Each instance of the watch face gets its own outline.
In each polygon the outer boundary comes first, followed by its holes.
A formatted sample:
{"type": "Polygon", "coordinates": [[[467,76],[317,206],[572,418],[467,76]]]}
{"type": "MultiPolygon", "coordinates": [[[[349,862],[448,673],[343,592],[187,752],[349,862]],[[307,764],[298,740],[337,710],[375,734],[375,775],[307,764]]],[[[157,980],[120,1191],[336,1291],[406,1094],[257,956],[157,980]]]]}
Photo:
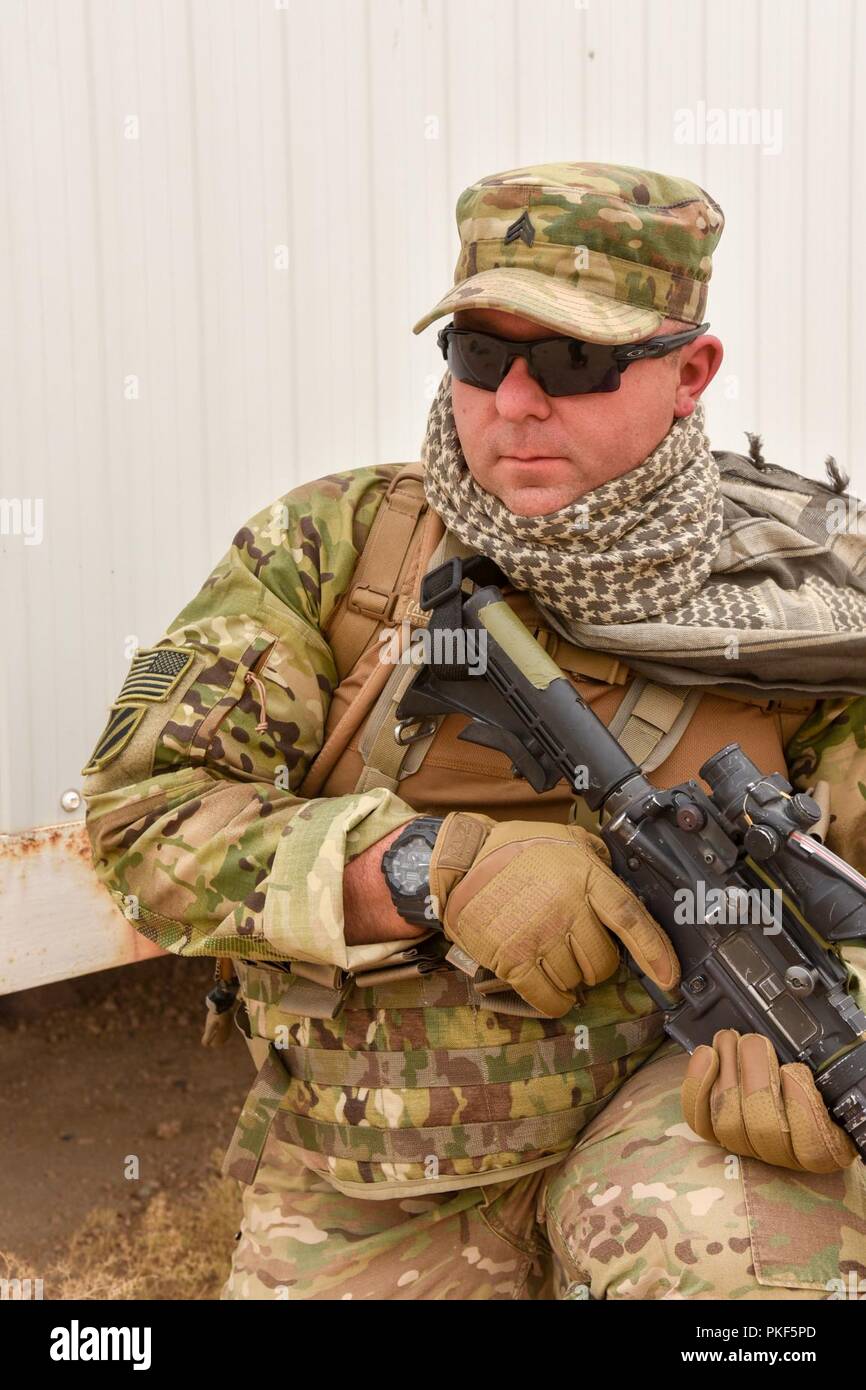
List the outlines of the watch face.
{"type": "Polygon", "coordinates": [[[390,867],[390,875],[398,891],[405,896],[410,897],[426,889],[432,849],[426,840],[419,837],[408,841],[396,851],[390,867]]]}

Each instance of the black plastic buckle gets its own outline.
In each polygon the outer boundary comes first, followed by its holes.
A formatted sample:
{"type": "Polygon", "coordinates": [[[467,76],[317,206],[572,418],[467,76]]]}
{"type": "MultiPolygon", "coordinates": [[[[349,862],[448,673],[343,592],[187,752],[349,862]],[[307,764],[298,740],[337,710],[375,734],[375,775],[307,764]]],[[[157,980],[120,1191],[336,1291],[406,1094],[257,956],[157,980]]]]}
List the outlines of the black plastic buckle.
{"type": "Polygon", "coordinates": [[[434,610],[461,594],[463,578],[463,560],[459,557],[454,557],[426,575],[421,586],[421,605],[424,610],[434,610]]]}

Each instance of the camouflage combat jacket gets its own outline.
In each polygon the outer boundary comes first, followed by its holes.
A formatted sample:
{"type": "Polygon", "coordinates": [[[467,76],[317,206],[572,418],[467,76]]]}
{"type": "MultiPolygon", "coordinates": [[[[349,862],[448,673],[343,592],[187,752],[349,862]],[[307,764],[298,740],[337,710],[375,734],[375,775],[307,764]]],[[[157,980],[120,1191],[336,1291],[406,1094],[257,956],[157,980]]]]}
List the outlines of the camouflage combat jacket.
{"type": "MultiPolygon", "coordinates": [[[[346,863],[421,811],[434,814],[445,808],[414,804],[386,788],[307,799],[298,790],[323,741],[338,672],[324,632],[350,579],[395,465],[340,473],[294,490],[241,528],[225,556],[155,647],[139,652],[110,710],[106,726],[86,768],[87,823],[97,874],[138,930],[167,951],[186,956],[232,957],[240,976],[248,1025],[268,1050],[226,1158],[226,1171],[251,1182],[269,1133],[342,1189],[369,1197],[453,1188],[520,1174],[558,1160],[593,1116],[662,1040],[661,1018],[652,1001],[624,966],[559,1020],[488,1008],[460,973],[443,969],[413,981],[363,986],[364,973],[416,941],[347,946],[344,936],[342,874],[346,863]],[[308,1008],[310,974],[324,969],[349,982],[337,1010],[308,1008]]],[[[866,871],[866,698],[818,704],[788,748],[789,767],[801,787],[823,777],[835,791],[829,845],[866,871]]]]}

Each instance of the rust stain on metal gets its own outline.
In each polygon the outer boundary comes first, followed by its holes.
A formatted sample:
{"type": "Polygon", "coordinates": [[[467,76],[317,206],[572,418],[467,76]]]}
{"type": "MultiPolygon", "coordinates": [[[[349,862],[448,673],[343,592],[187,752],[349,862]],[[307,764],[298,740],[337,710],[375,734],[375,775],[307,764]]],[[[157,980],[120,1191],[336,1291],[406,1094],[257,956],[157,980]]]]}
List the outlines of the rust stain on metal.
{"type": "Polygon", "coordinates": [[[52,825],[28,831],[0,834],[0,860],[13,861],[29,861],[48,852],[58,850],[71,857],[77,858],[88,864],[92,864],[92,854],[89,839],[83,822],[72,825],[52,825]]]}
{"type": "Polygon", "coordinates": [[[0,833],[0,995],[45,983],[166,954],[127,919],[93,870],[91,849],[84,823],[77,822],[39,827],[17,833],[0,833]],[[19,939],[21,916],[29,922],[26,942],[19,939]]]}

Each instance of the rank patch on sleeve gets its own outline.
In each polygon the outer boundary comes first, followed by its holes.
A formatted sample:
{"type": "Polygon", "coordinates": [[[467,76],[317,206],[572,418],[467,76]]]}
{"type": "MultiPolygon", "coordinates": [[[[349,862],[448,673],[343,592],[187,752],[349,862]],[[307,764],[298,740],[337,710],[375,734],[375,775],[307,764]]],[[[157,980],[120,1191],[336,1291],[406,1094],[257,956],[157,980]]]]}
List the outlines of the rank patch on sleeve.
{"type": "Polygon", "coordinates": [[[131,738],[145,713],[145,708],[128,706],[122,707],[113,706],[106,726],[88,762],[81,770],[83,776],[100,770],[122,751],[131,738]]]}
{"type": "Polygon", "coordinates": [[[140,651],[133,659],[130,669],[115,701],[115,705],[128,705],[163,701],[167,698],[193,660],[194,655],[192,651],[167,646],[140,651]]]}

